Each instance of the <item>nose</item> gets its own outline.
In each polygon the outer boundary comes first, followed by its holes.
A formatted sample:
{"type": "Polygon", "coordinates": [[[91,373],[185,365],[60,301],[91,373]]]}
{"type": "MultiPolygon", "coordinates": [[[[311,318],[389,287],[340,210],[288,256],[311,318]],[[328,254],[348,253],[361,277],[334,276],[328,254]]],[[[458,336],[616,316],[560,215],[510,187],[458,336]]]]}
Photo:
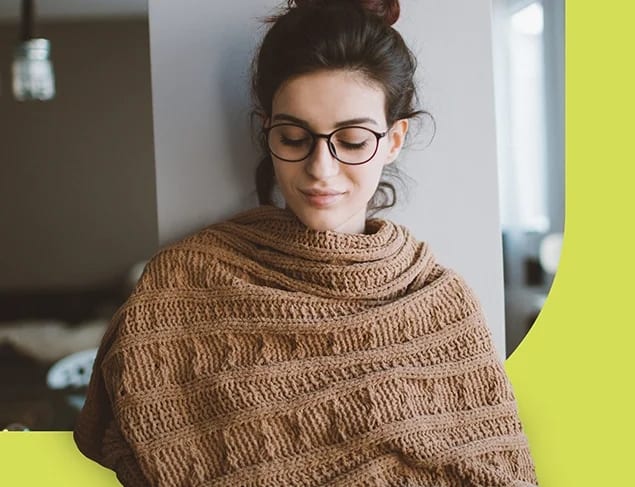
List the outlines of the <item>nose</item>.
{"type": "Polygon", "coordinates": [[[306,171],[315,178],[325,180],[337,174],[340,169],[340,162],[329,152],[328,141],[324,138],[319,137],[316,141],[316,144],[313,151],[308,157],[305,166],[306,171]]]}

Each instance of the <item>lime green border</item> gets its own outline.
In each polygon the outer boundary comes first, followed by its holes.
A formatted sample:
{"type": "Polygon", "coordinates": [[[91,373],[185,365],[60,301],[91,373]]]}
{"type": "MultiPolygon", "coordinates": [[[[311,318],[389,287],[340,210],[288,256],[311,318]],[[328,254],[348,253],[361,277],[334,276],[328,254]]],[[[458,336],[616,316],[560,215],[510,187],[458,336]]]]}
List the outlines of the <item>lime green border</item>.
{"type": "Polygon", "coordinates": [[[564,242],[559,270],[543,310],[532,330],[505,365],[516,390],[521,414],[536,463],[539,482],[542,487],[586,487],[635,485],[635,476],[631,471],[635,433],[635,411],[632,391],[635,366],[633,349],[635,321],[631,309],[635,287],[633,212],[635,208],[635,157],[633,147],[635,139],[635,70],[633,65],[635,2],[597,2],[572,0],[566,3],[566,206],[564,242]]]}
{"type": "Polygon", "coordinates": [[[0,431],[0,485],[8,487],[114,487],[120,485],[113,471],[104,468],[81,455],[78,451],[72,438],[72,432],[16,432],[0,431]]]}

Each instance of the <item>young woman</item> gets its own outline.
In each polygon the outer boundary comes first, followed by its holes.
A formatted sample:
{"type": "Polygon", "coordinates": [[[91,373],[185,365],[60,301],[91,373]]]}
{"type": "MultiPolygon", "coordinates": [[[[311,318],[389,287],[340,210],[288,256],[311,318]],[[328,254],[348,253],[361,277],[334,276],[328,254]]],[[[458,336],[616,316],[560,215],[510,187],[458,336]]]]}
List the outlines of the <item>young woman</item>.
{"type": "Polygon", "coordinates": [[[260,206],[210,226],[162,250],[151,259],[130,298],[117,312],[98,352],[85,406],[75,429],[75,439],[82,453],[115,471],[125,486],[302,486],[530,486],[537,482],[527,442],[518,418],[513,392],[496,355],[477,300],[460,276],[437,263],[425,242],[418,242],[406,228],[384,219],[368,218],[369,212],[394,204],[394,188],[380,178],[402,149],[411,119],[421,113],[415,108],[414,58],[392,25],[399,17],[399,1],[349,0],[294,1],[271,24],[254,63],[253,87],[262,126],[264,157],[256,170],[260,206]],[[284,208],[273,206],[274,185],[284,198],[284,208]]]}

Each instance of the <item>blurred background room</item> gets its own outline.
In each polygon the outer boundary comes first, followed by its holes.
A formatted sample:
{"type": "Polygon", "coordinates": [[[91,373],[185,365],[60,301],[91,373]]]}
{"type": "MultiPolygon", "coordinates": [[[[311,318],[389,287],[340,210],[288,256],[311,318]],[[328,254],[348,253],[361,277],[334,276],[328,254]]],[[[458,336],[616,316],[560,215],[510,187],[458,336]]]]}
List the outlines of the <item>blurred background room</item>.
{"type": "Polygon", "coordinates": [[[90,373],[91,351],[97,347],[109,319],[125,298],[140,270],[137,264],[150,256],[157,247],[156,198],[153,147],[149,44],[146,0],[44,0],[40,1],[2,0],[0,7],[0,339],[0,429],[16,423],[34,430],[71,430],[83,386],[90,373]]]}
{"type": "MultiPolygon", "coordinates": [[[[147,0],[1,0],[0,11],[0,429],[69,430],[81,405],[96,348],[114,312],[123,303],[139,276],[145,262],[158,248],[157,197],[154,151],[147,0]]],[[[564,222],[564,0],[492,0],[492,21],[500,199],[505,285],[506,356],[511,354],[533,324],[547,296],[557,265],[564,222]]]]}

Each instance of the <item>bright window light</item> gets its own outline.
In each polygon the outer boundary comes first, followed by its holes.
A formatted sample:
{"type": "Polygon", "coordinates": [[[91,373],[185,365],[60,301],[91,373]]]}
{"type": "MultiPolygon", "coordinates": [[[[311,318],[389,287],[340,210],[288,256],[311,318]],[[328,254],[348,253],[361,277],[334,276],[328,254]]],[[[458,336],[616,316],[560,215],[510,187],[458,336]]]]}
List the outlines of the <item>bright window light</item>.
{"type": "Polygon", "coordinates": [[[536,2],[531,4],[514,14],[511,19],[513,29],[519,33],[529,35],[540,35],[543,31],[543,8],[541,4],[536,2]]]}

